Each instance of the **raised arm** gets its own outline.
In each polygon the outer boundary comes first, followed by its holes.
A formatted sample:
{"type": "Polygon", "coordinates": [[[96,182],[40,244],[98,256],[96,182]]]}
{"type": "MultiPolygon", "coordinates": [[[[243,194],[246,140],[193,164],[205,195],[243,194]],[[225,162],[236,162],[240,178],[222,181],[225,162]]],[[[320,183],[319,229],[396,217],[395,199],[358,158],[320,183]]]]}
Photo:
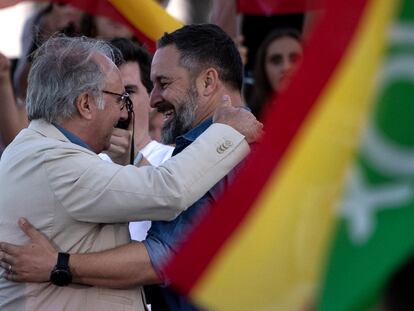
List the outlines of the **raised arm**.
{"type": "Polygon", "coordinates": [[[16,105],[16,102],[12,86],[10,71],[11,68],[9,59],[0,52],[0,132],[1,140],[7,145],[11,142],[21,129],[27,127],[28,123],[25,109],[16,105]]]}
{"type": "Polygon", "coordinates": [[[248,154],[249,150],[248,144],[258,139],[260,135],[262,125],[246,109],[223,105],[217,111],[214,117],[215,123],[211,126],[190,145],[183,151],[158,167],[151,167],[115,166],[98,160],[92,164],[86,159],[86,155],[73,157],[76,182],[71,187],[59,188],[62,183],[59,165],[48,165],[48,172],[52,188],[57,189],[56,197],[72,217],[79,221],[99,223],[127,222],[141,220],[172,220],[180,213],[185,210],[222,178],[248,154]],[[96,176],[100,176],[103,169],[107,173],[96,183],[96,176]]]}

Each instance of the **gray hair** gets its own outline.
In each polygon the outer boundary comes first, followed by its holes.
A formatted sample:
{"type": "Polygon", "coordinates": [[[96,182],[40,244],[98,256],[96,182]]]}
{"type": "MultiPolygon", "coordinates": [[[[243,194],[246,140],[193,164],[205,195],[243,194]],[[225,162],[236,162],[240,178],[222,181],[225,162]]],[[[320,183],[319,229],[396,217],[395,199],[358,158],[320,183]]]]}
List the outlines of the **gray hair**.
{"type": "Polygon", "coordinates": [[[51,123],[59,123],[63,120],[72,117],[76,110],[75,102],[80,95],[86,92],[94,97],[99,109],[104,109],[104,103],[102,97],[102,92],[105,82],[105,75],[102,68],[93,57],[96,53],[100,53],[106,56],[113,61],[114,59],[114,54],[110,45],[103,41],[82,37],[69,38],[63,35],[58,35],[49,39],[36,51],[30,73],[28,79],[28,86],[26,102],[28,116],[29,120],[39,119],[43,119],[51,123]]]}

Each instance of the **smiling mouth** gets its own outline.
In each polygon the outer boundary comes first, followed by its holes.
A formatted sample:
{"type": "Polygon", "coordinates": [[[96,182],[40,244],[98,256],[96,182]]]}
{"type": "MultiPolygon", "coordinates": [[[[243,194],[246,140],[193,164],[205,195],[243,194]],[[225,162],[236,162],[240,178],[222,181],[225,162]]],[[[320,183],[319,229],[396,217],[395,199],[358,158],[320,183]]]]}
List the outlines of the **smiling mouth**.
{"type": "Polygon", "coordinates": [[[164,111],[163,113],[164,117],[164,121],[166,121],[170,119],[172,119],[172,118],[174,115],[174,110],[171,109],[171,110],[164,111]]]}
{"type": "Polygon", "coordinates": [[[160,106],[156,107],[157,111],[158,112],[163,114],[164,118],[164,122],[173,118],[175,114],[175,111],[172,105],[169,105],[166,104],[162,105],[158,105],[160,106]]]}

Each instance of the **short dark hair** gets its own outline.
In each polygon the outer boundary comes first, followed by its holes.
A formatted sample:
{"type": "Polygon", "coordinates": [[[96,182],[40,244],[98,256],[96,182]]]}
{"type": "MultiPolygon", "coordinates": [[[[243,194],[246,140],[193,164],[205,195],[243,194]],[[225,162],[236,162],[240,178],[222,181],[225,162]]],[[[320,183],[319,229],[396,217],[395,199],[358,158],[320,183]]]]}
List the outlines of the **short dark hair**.
{"type": "Polygon", "coordinates": [[[151,55],[144,47],[137,44],[129,39],[125,38],[117,38],[110,41],[110,44],[115,47],[115,54],[117,61],[116,62],[117,66],[121,66],[123,62],[133,61],[131,62],[137,62],[139,65],[141,81],[149,93],[150,93],[153,87],[153,84],[150,79],[150,73],[152,57],[151,55]],[[122,54],[119,57],[118,53],[122,54]],[[120,58],[122,61],[117,60],[120,58]]]}
{"type": "Polygon", "coordinates": [[[217,70],[220,80],[227,85],[241,92],[243,79],[243,66],[239,52],[233,40],[219,27],[213,24],[193,24],[187,25],[171,33],[166,33],[159,39],[157,48],[161,48],[170,45],[174,45],[181,54],[180,59],[180,64],[196,74],[209,67],[213,67],[217,70]]]}

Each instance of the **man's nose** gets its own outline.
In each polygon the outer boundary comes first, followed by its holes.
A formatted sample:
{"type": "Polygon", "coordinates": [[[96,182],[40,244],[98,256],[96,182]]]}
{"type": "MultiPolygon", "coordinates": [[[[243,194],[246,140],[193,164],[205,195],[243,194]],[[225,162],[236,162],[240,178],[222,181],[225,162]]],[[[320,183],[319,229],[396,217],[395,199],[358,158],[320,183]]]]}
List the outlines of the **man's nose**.
{"type": "Polygon", "coordinates": [[[157,87],[156,88],[155,85],[150,94],[150,104],[151,108],[156,108],[157,104],[162,101],[161,93],[160,92],[157,87]]]}

